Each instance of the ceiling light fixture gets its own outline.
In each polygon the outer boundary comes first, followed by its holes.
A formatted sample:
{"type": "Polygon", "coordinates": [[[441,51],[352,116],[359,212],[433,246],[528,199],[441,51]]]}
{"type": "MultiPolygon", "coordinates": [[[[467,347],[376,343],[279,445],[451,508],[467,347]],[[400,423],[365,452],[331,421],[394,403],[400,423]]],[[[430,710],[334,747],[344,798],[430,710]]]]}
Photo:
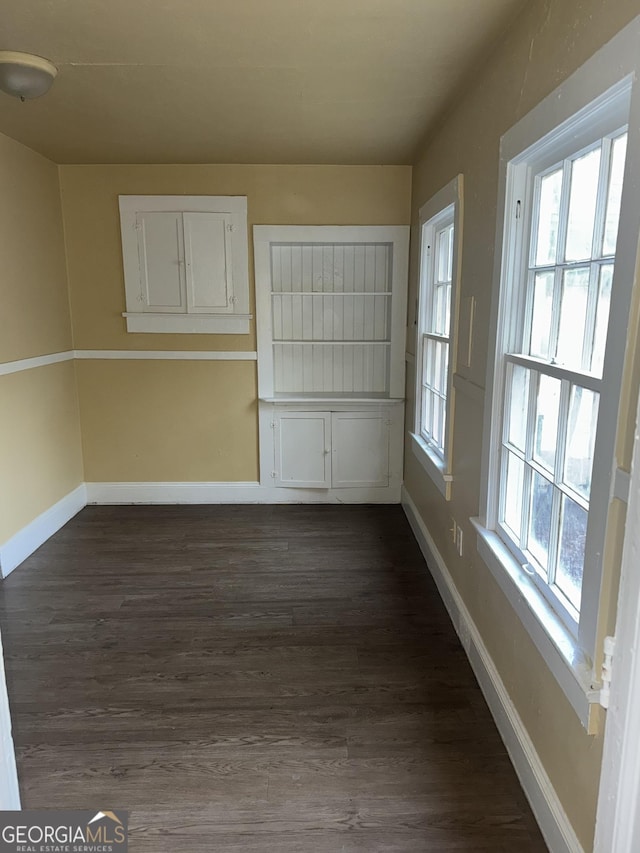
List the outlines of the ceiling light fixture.
{"type": "Polygon", "coordinates": [[[36,98],[47,92],[57,74],[57,68],[49,61],[39,56],[26,53],[10,51],[0,51],[0,89],[6,93],[22,100],[36,98]]]}

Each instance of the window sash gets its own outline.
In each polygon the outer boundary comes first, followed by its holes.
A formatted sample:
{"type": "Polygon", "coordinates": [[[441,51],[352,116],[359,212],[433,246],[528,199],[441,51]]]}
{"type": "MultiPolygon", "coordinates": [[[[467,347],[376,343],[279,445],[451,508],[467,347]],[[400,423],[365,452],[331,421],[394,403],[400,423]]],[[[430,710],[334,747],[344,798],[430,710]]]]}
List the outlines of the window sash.
{"type": "Polygon", "coordinates": [[[455,204],[450,204],[421,225],[421,258],[418,324],[418,348],[416,410],[416,432],[436,458],[446,467],[449,423],[449,399],[451,366],[450,332],[453,301],[453,275],[455,244],[455,204]]]}
{"type": "MultiPolygon", "coordinates": [[[[605,251],[605,236],[613,175],[615,145],[626,136],[626,127],[621,127],[547,167],[530,178],[530,193],[526,203],[531,212],[522,239],[524,245],[521,251],[526,282],[524,315],[516,351],[545,358],[545,352],[534,352],[532,339],[535,325],[536,293],[535,281],[553,277],[552,299],[546,313],[551,315],[546,357],[551,361],[556,361],[563,317],[564,298],[568,291],[569,276],[583,270],[588,276],[586,302],[584,307],[585,321],[581,356],[577,367],[587,372],[591,370],[600,292],[604,280],[603,272],[614,264],[615,253],[605,251]],[[594,151],[599,151],[598,177],[591,226],[591,245],[590,256],[575,260],[566,260],[574,171],[574,164],[594,151]],[[541,262],[537,257],[541,232],[542,183],[547,177],[562,169],[562,179],[557,216],[554,257],[541,262]]],[[[601,375],[602,364],[596,366],[601,375]]]]}
{"type": "Polygon", "coordinates": [[[419,432],[424,441],[428,444],[440,458],[444,461],[448,413],[447,409],[450,345],[450,337],[429,333],[423,333],[421,349],[422,354],[421,377],[420,383],[421,393],[419,404],[420,420],[419,432]],[[434,365],[429,353],[438,347],[442,354],[434,365]]]}
{"type": "Polygon", "coordinates": [[[499,506],[496,530],[522,568],[534,581],[545,597],[559,614],[572,633],[577,634],[579,619],[579,611],[556,582],[561,538],[561,508],[565,497],[588,513],[590,502],[587,497],[567,481],[566,456],[570,438],[569,427],[573,389],[585,389],[599,398],[602,385],[601,380],[519,355],[507,354],[505,360],[504,410],[497,476],[499,485],[499,506]],[[558,420],[552,470],[536,457],[535,448],[539,377],[547,377],[561,382],[558,410],[558,420]],[[529,547],[532,505],[531,491],[533,479],[536,473],[552,486],[552,504],[549,528],[548,558],[546,567],[537,560],[529,547]],[[528,370],[524,448],[510,440],[511,386],[508,381],[514,366],[528,370]],[[521,463],[523,474],[518,530],[513,530],[507,521],[508,475],[507,458],[509,454],[521,463]]]}

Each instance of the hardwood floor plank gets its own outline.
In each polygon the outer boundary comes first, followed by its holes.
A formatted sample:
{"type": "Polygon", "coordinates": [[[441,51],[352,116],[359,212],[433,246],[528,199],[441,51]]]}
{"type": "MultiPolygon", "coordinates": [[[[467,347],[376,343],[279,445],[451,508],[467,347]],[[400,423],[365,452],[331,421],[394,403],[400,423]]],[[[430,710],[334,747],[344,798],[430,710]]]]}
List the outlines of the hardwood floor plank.
{"type": "Polygon", "coordinates": [[[235,506],[87,507],[0,585],[0,618],[24,807],[129,808],[132,853],[240,853],[414,853],[456,851],[539,853],[546,850],[500,738],[400,507],[338,506],[235,506]]]}

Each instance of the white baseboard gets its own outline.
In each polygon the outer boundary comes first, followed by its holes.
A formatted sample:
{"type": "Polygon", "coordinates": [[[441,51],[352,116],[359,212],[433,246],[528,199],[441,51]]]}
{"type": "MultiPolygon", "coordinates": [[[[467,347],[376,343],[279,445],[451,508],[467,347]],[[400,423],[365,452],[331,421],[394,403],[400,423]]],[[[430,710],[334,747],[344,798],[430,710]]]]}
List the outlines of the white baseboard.
{"type": "Polygon", "coordinates": [[[267,504],[324,503],[346,504],[367,503],[396,504],[400,502],[400,487],[349,489],[293,489],[262,486],[257,482],[100,482],[86,484],[88,504],[239,504],[244,503],[267,504]]]}
{"type": "Polygon", "coordinates": [[[443,559],[407,490],[402,488],[402,506],[470,662],[548,847],[552,853],[585,853],[578,839],[529,736],[474,622],[458,591],[443,559]]]}
{"type": "Polygon", "coordinates": [[[87,503],[85,485],[81,484],[23,528],[16,534],[0,546],[0,576],[5,577],[19,565],[84,507],[87,503]]]}

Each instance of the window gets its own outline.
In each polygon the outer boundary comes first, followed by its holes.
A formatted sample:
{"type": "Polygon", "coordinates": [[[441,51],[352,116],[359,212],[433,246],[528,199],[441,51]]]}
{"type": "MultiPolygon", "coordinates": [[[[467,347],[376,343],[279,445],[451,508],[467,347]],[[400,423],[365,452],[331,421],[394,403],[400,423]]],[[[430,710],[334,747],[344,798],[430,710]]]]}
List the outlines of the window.
{"type": "MultiPolygon", "coordinates": [[[[484,519],[475,520],[479,533],[479,551],[504,589],[517,590],[511,599],[517,609],[530,606],[538,621],[522,616],[535,639],[543,628],[586,694],[591,684],[604,545],[624,349],[608,331],[611,310],[616,298],[618,317],[629,290],[617,274],[616,256],[626,158],[630,84],[624,81],[538,140],[525,147],[526,133],[518,126],[503,139],[505,206],[499,289],[494,310],[496,333],[496,361],[489,366],[488,388],[492,391],[485,424],[484,519]]],[[[537,121],[527,121],[526,131],[533,134],[537,121]]],[[[540,639],[539,647],[546,654],[548,642],[540,639]]]]}
{"type": "Polygon", "coordinates": [[[453,368],[452,317],[455,318],[456,280],[459,270],[458,254],[462,180],[460,175],[425,205],[420,212],[420,272],[417,321],[415,421],[413,440],[414,451],[447,499],[450,499],[452,424],[451,388],[453,368]]]}
{"type": "Polygon", "coordinates": [[[447,407],[447,388],[450,342],[450,315],[454,228],[452,207],[447,209],[438,223],[429,223],[423,227],[423,250],[425,258],[421,291],[424,295],[425,310],[424,323],[421,338],[422,361],[421,380],[421,394],[419,408],[419,431],[421,436],[444,462],[447,407]]]}
{"type": "Polygon", "coordinates": [[[249,301],[246,197],[178,196],[119,196],[127,310],[124,314],[128,332],[249,333],[249,301]]]}
{"type": "Polygon", "coordinates": [[[505,358],[506,374],[500,454],[498,532],[570,628],[577,628],[580,613],[593,462],[606,342],[627,137],[626,132],[617,127],[585,148],[530,174],[530,214],[516,239],[522,243],[523,264],[514,271],[521,291],[520,312],[505,358]]]}

